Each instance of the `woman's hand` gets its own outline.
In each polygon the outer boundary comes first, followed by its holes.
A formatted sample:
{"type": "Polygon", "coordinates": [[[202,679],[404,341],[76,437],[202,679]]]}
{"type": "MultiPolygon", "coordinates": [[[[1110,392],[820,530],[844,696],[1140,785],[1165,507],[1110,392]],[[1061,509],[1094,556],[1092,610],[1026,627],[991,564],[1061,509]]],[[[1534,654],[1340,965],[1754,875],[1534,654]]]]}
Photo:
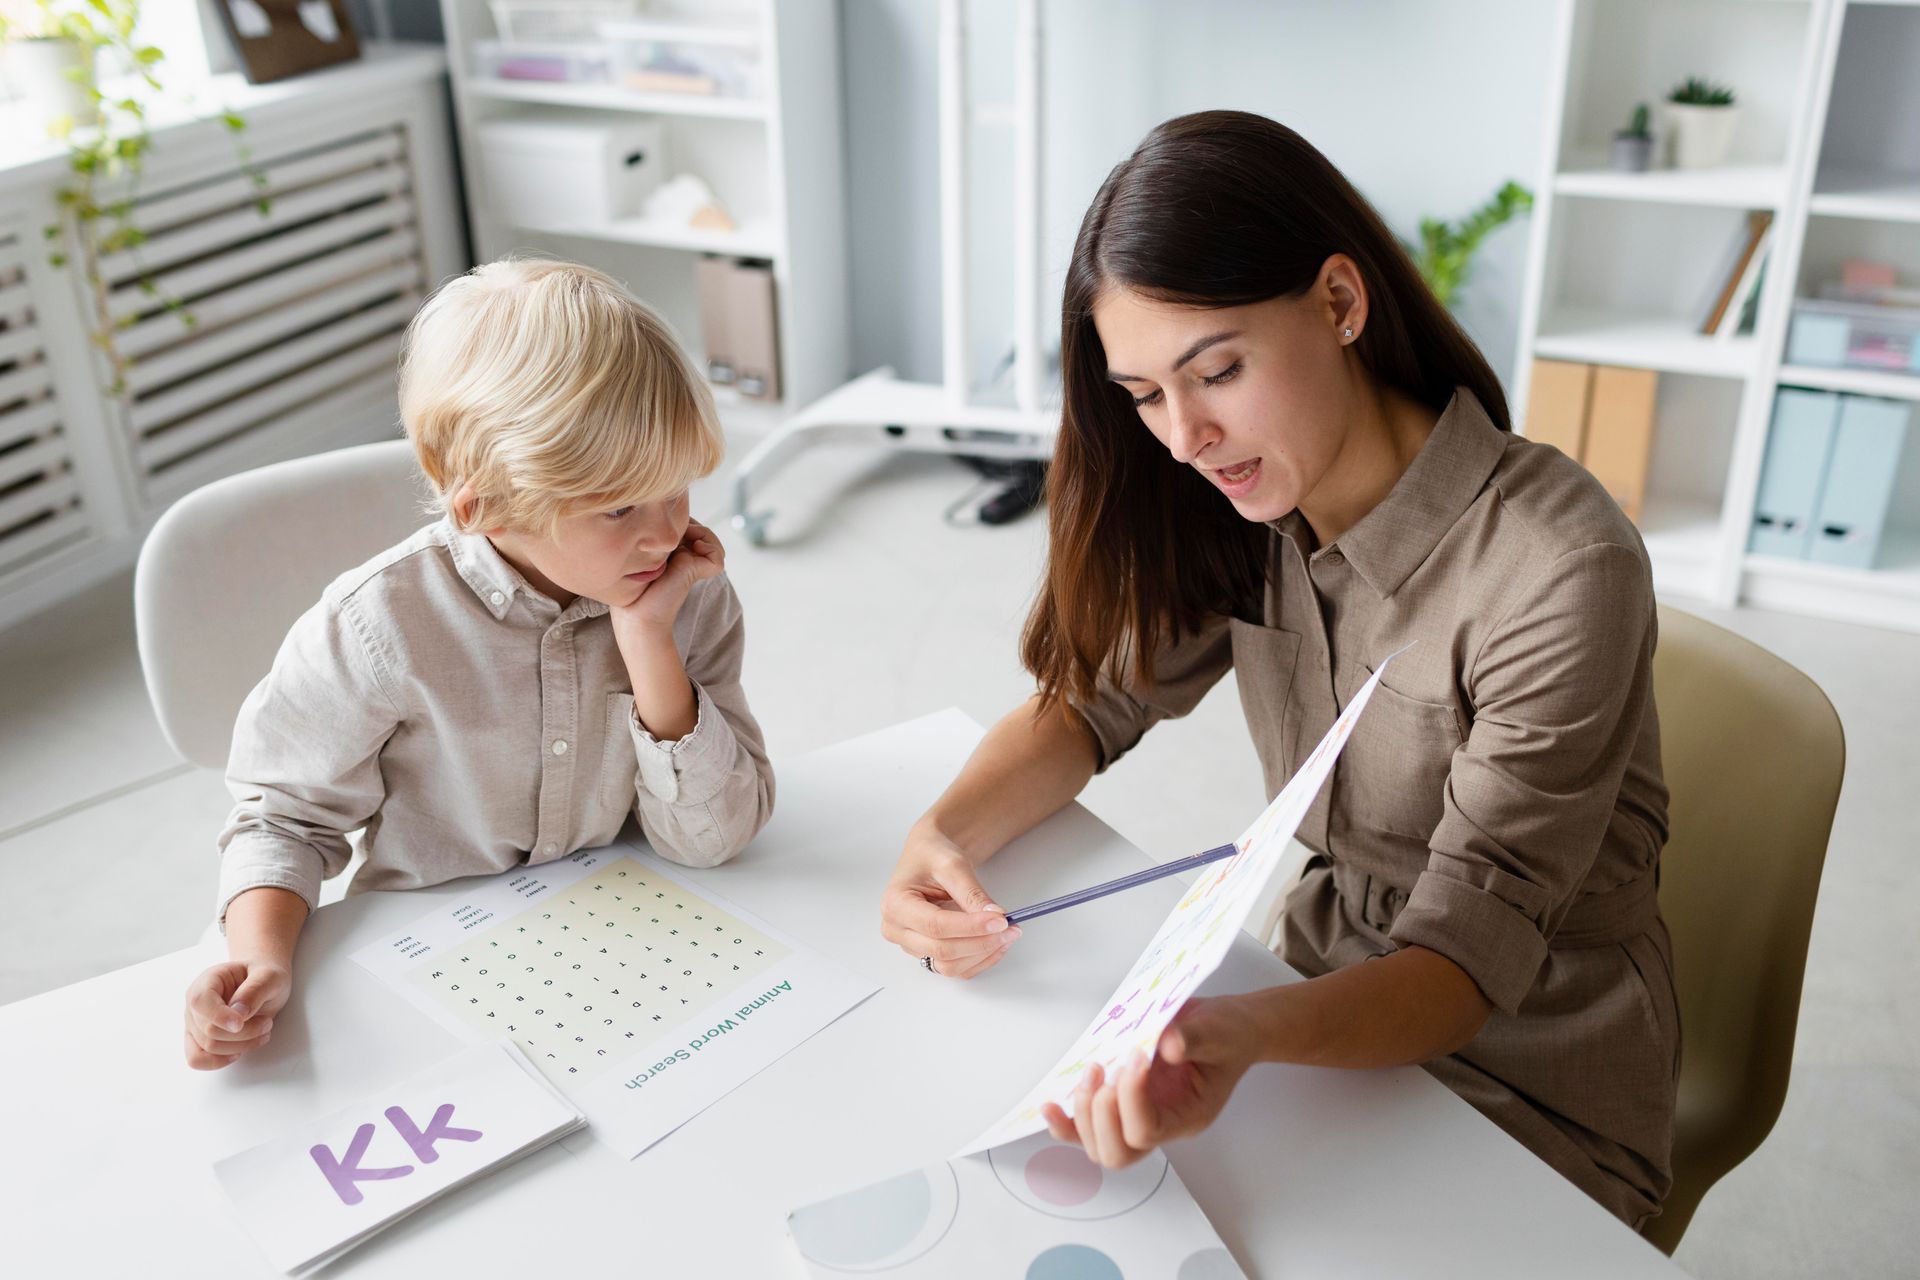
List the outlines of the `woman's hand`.
{"type": "Polygon", "coordinates": [[[1153,1060],[1138,1052],[1109,1079],[1098,1064],[1090,1068],[1076,1092],[1072,1118],[1053,1102],[1042,1108],[1051,1134],[1060,1141],[1081,1143],[1091,1161],[1113,1169],[1133,1163],[1164,1142],[1202,1132],[1215,1120],[1243,1075],[1260,1057],[1259,1013],[1242,997],[1190,998],[1161,1037],[1153,1060]]]}
{"type": "Polygon", "coordinates": [[[198,1071],[224,1068],[242,1055],[268,1043],[275,1015],[284,1007],[292,991],[291,968],[273,962],[232,960],[209,967],[192,982],[186,996],[185,1054],[188,1065],[198,1071]]]}
{"type": "Polygon", "coordinates": [[[883,936],[916,958],[931,957],[935,973],[967,979],[985,971],[1000,960],[1022,931],[1007,924],[1003,910],[994,904],[974,874],[973,865],[960,848],[921,823],[913,829],[883,897],[883,936]]]}

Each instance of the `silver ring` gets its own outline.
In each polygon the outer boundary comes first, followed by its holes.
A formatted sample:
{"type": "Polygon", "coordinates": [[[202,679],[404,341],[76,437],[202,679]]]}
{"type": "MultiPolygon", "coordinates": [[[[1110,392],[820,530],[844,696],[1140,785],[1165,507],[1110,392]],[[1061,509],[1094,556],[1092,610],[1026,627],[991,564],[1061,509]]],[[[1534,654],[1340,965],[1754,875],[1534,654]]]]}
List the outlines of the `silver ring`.
{"type": "Polygon", "coordinates": [[[924,956],[920,958],[920,964],[927,972],[932,973],[936,972],[934,968],[933,961],[930,956],[924,956]]]}

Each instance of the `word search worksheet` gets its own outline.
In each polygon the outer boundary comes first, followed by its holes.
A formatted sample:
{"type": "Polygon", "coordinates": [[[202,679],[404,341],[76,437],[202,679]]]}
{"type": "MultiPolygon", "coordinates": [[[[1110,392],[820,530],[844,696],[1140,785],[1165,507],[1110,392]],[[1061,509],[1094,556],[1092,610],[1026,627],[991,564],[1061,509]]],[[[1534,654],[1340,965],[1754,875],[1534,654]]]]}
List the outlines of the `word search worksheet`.
{"type": "Polygon", "coordinates": [[[586,1114],[597,1136],[630,1157],[641,1152],[878,989],[747,913],[703,891],[656,856],[612,845],[472,882],[472,892],[423,916],[410,927],[356,953],[355,960],[468,1041],[507,1037],[586,1114]]]}

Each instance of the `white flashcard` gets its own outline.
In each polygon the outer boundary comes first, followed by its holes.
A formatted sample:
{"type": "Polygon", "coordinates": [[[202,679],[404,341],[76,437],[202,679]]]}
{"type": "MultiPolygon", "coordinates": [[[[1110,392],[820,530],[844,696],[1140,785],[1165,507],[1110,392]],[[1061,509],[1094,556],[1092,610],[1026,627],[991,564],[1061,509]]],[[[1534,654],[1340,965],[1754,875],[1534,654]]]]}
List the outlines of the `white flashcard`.
{"type": "Polygon", "coordinates": [[[466,1048],[417,1076],[299,1128],[215,1163],[215,1174],[249,1232],[281,1271],[296,1274],[318,1267],[446,1193],[584,1126],[582,1114],[548,1083],[513,1044],[499,1040],[466,1048]]]}

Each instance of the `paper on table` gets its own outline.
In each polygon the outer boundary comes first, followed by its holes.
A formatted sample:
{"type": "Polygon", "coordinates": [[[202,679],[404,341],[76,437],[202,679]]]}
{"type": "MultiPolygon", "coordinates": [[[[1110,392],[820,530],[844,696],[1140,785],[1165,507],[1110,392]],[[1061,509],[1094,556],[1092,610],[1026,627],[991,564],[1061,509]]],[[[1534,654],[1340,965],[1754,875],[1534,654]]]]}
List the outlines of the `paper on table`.
{"type": "Polygon", "coordinates": [[[355,952],[353,958],[448,1028],[468,1037],[511,1036],[540,1070],[588,1115],[596,1138],[632,1159],[871,995],[876,986],[712,892],[653,854],[609,846],[484,879],[395,934],[355,952]]]}
{"type": "Polygon", "coordinates": [[[280,1270],[297,1275],[324,1264],[446,1193],[584,1126],[584,1118],[509,1041],[496,1041],[466,1048],[417,1076],[302,1127],[215,1163],[215,1174],[248,1230],[280,1270]]]}
{"type": "Polygon", "coordinates": [[[1386,668],[1404,648],[1381,662],[1293,777],[1235,843],[1242,852],[1210,867],[1188,889],[1098,1015],[1058,1062],[1012,1110],[960,1151],[964,1155],[993,1148],[1043,1128],[1042,1105],[1053,1101],[1071,1114],[1071,1096],[1089,1067],[1099,1063],[1109,1073],[1138,1049],[1152,1056],[1163,1031],[1194,991],[1220,964],[1337,759],[1386,668]]]}
{"type": "Polygon", "coordinates": [[[1124,1169],[1101,1169],[1076,1145],[1061,1144],[1043,1133],[989,1152],[930,1165],[790,1212],[787,1222],[790,1239],[806,1274],[819,1280],[855,1273],[927,1278],[961,1276],[1134,1276],[1232,1278],[1244,1275],[1162,1151],[1155,1151],[1124,1169]]]}

